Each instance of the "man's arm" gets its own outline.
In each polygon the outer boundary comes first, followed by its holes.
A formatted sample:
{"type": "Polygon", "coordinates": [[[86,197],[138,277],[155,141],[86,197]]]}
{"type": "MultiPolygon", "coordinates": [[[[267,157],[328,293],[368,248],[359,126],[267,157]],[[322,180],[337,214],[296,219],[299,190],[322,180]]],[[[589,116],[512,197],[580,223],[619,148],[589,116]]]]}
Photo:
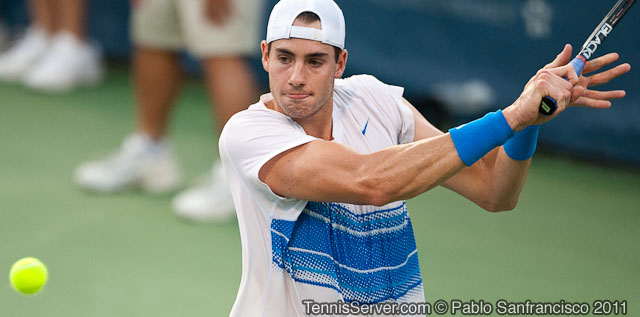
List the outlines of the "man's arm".
{"type": "Polygon", "coordinates": [[[275,193],[281,196],[313,201],[331,201],[360,204],[384,205],[394,201],[413,197],[434,187],[461,170],[464,166],[457,154],[451,138],[447,133],[432,138],[395,146],[371,154],[363,155],[348,147],[337,143],[321,140],[316,140],[284,152],[265,163],[260,170],[259,175],[260,180],[267,184],[275,193]]]}
{"type": "MultiPolygon", "coordinates": [[[[384,205],[390,202],[411,198],[445,182],[464,169],[460,176],[446,183],[449,187],[490,210],[496,210],[505,205],[486,198],[486,178],[494,178],[495,173],[500,172],[501,176],[491,181],[493,190],[503,196],[516,197],[523,185],[511,187],[515,183],[523,183],[527,172],[521,173],[529,162],[511,162],[501,154],[501,149],[494,149],[479,162],[468,168],[462,162],[450,134],[435,131],[420,134],[422,139],[412,143],[394,146],[368,155],[361,154],[343,145],[321,140],[310,142],[277,155],[262,166],[259,173],[260,180],[267,184],[275,193],[285,197],[316,201],[333,201],[360,204],[384,205]],[[514,187],[518,190],[508,193],[514,187]]],[[[542,70],[529,82],[518,100],[504,111],[505,120],[515,132],[530,125],[543,123],[560,114],[571,100],[578,100],[586,95],[583,89],[581,95],[572,96],[574,84],[579,84],[574,71],[572,82],[565,81],[563,77],[571,78],[572,66],[542,70]],[[550,96],[558,101],[558,110],[553,116],[543,117],[538,115],[538,107],[542,96],[550,96]]]]}

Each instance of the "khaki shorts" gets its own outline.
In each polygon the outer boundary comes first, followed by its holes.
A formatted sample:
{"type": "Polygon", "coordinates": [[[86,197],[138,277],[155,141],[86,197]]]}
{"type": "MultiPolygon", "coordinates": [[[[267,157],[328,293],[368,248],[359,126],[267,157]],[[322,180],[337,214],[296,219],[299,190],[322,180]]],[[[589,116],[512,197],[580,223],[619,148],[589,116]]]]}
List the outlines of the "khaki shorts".
{"type": "Polygon", "coordinates": [[[138,5],[133,8],[131,25],[133,42],[137,46],[160,49],[175,50],[185,49],[196,57],[203,58],[227,55],[254,55],[259,54],[261,27],[266,28],[266,24],[262,23],[263,0],[232,0],[232,13],[223,26],[219,26],[209,22],[205,12],[205,0],[140,0],[138,5]]]}

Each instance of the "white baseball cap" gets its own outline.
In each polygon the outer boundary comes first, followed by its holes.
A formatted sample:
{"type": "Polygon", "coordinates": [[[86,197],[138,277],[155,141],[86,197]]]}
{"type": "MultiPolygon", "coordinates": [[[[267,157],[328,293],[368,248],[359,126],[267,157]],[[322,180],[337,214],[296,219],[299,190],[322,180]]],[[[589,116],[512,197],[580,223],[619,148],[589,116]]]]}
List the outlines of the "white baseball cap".
{"type": "Polygon", "coordinates": [[[268,23],[266,41],[269,43],[281,39],[298,38],[318,41],[344,49],[345,39],[345,22],[343,14],[341,10],[333,0],[281,0],[276,4],[271,12],[268,23]],[[302,12],[311,12],[316,14],[320,18],[322,30],[308,27],[293,26],[294,21],[302,12]]]}

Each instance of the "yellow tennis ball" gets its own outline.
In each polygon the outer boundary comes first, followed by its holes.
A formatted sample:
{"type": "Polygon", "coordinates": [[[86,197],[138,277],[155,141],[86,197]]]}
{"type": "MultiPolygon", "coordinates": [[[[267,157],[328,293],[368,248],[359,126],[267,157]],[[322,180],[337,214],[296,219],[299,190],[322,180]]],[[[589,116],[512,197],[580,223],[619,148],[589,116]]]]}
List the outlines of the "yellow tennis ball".
{"type": "Polygon", "coordinates": [[[48,276],[48,272],[46,266],[41,261],[36,258],[30,257],[26,257],[15,262],[11,268],[9,277],[12,285],[16,290],[24,294],[33,294],[39,291],[46,283],[48,276]]]}

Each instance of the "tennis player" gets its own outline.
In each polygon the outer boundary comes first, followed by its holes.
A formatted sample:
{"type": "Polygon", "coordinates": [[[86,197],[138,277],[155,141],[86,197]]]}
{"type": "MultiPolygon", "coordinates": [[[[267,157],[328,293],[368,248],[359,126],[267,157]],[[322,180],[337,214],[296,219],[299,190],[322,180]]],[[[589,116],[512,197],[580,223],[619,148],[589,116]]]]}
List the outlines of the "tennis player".
{"type": "MultiPolygon", "coordinates": [[[[567,45],[554,61],[531,78],[520,96],[512,105],[445,133],[435,128],[402,96],[403,88],[386,84],[367,74],[341,79],[349,56],[345,48],[345,21],[341,10],[333,0],[281,0],[272,10],[268,23],[266,40],[261,43],[263,68],[269,73],[270,92],[246,110],[234,115],[225,126],[219,142],[220,155],[231,187],[241,233],[243,264],[241,284],[231,316],[291,316],[308,314],[302,301],[359,303],[368,304],[388,301],[405,302],[424,302],[423,286],[413,231],[405,200],[442,185],[469,199],[488,211],[510,210],[515,207],[535,149],[539,125],[562,113],[567,106],[580,105],[592,108],[608,108],[611,99],[624,97],[624,91],[593,91],[587,87],[608,81],[630,70],[630,65],[624,64],[592,76],[578,78],[568,62],[571,56],[571,47],[567,45]],[[540,116],[538,109],[543,95],[557,99],[559,110],[552,116],[540,116]]],[[[610,54],[588,62],[585,74],[617,60],[617,54],[610,54]]]]}

